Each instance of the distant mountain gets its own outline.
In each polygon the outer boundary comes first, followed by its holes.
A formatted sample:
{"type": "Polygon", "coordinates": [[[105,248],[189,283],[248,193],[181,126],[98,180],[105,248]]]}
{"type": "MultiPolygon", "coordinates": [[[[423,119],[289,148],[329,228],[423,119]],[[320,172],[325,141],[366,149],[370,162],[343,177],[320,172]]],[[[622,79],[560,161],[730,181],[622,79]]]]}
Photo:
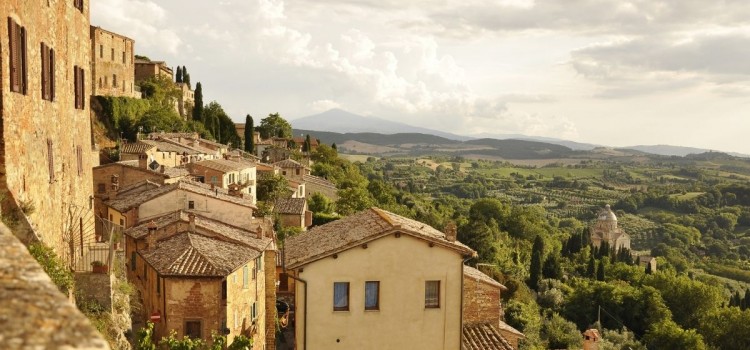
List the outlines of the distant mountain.
{"type": "Polygon", "coordinates": [[[332,109],[321,113],[293,120],[289,120],[294,129],[298,129],[335,132],[340,133],[376,133],[383,134],[414,133],[434,135],[448,139],[462,141],[472,139],[472,137],[463,136],[426,128],[412,126],[404,123],[396,122],[372,116],[363,116],[339,109],[332,109]]]}
{"type": "Polygon", "coordinates": [[[445,145],[461,143],[461,141],[454,140],[429,134],[415,133],[407,133],[385,134],[366,132],[368,133],[341,133],[326,131],[320,131],[300,129],[294,128],[293,135],[304,135],[309,134],[313,137],[319,139],[324,143],[329,144],[335,143],[339,145],[347,141],[354,141],[376,145],[384,146],[388,146],[408,144],[422,144],[445,145]]]}
{"type": "Polygon", "coordinates": [[[592,150],[602,145],[583,143],[548,137],[534,136],[529,136],[521,134],[502,134],[483,133],[479,134],[470,135],[476,138],[489,138],[502,140],[507,139],[525,140],[542,142],[564,146],[574,150],[592,150]]]}
{"type": "Polygon", "coordinates": [[[472,140],[463,143],[467,145],[479,145],[492,147],[490,149],[476,150],[471,153],[498,156],[507,159],[545,159],[569,157],[574,154],[574,151],[568,147],[550,143],[536,141],[513,139],[509,139],[501,140],[489,138],[472,140]]]}
{"type": "MultiPolygon", "coordinates": [[[[624,149],[630,149],[659,155],[672,156],[686,156],[690,154],[699,154],[712,152],[716,152],[716,150],[711,150],[707,149],[690,147],[667,145],[636,145],[638,146],[621,147],[624,149]]],[[[748,158],[750,155],[733,152],[723,152],[732,156],[748,158]]]]}

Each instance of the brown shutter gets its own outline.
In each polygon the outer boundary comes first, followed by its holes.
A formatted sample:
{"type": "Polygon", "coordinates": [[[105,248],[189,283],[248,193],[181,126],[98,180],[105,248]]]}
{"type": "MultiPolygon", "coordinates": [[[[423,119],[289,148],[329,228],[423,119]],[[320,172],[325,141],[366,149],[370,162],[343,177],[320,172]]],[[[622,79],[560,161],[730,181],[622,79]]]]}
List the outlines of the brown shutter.
{"type": "Polygon", "coordinates": [[[74,108],[79,108],[80,99],[79,96],[79,91],[78,78],[79,80],[78,71],[78,67],[74,65],[74,91],[75,97],[74,108]]]}
{"type": "Polygon", "coordinates": [[[28,81],[27,80],[27,36],[25,28],[19,25],[20,29],[21,39],[20,44],[21,42],[21,58],[22,62],[21,69],[21,76],[22,92],[24,95],[27,94],[28,81]]]}
{"type": "Polygon", "coordinates": [[[48,99],[47,90],[47,53],[46,46],[43,42],[40,44],[41,68],[42,66],[41,73],[41,83],[42,99],[48,99]]]}
{"type": "Polygon", "coordinates": [[[20,90],[18,75],[19,71],[18,52],[18,43],[15,22],[8,16],[9,49],[10,57],[10,90],[14,92],[19,92],[20,90]]]}
{"type": "Polygon", "coordinates": [[[50,101],[55,101],[55,54],[54,49],[49,49],[49,87],[50,101]]]}
{"type": "Polygon", "coordinates": [[[80,72],[80,76],[79,81],[80,83],[81,107],[80,107],[82,110],[85,109],[85,100],[86,102],[85,95],[85,72],[83,68],[79,68],[80,72]]]}

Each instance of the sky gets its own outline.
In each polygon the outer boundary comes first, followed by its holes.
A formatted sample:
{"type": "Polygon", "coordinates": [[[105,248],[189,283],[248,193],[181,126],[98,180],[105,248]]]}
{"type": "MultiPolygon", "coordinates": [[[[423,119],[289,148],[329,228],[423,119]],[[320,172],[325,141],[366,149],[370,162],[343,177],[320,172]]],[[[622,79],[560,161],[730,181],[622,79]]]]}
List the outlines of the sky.
{"type": "Polygon", "coordinates": [[[464,135],[517,133],[613,146],[665,144],[750,153],[750,143],[745,140],[750,130],[750,1],[742,0],[494,0],[410,0],[95,0],[91,2],[91,24],[134,38],[137,54],[188,68],[192,84],[202,82],[205,103],[216,100],[235,121],[244,122],[246,113],[258,120],[276,111],[290,121],[334,108],[464,135]]]}

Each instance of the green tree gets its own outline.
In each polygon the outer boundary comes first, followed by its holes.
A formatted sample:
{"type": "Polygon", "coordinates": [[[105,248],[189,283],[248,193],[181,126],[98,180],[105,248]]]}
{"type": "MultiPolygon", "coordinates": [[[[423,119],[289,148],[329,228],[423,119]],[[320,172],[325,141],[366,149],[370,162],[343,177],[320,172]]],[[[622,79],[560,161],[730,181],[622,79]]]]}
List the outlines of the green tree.
{"type": "Polygon", "coordinates": [[[190,76],[185,66],[182,67],[182,72],[183,76],[182,78],[182,82],[188,85],[189,88],[193,88],[191,86],[190,76]]]}
{"type": "Polygon", "coordinates": [[[170,333],[168,337],[163,337],[159,343],[160,347],[170,350],[200,350],[205,347],[205,343],[200,339],[195,339],[185,336],[182,337],[182,339],[178,338],[175,330],[173,329],[170,333]]]}
{"type": "Polygon", "coordinates": [[[204,108],[203,115],[205,121],[206,127],[212,134],[217,141],[223,144],[230,144],[235,146],[239,146],[241,142],[234,123],[224,110],[222,106],[216,101],[213,101],[204,108]]]}
{"type": "Polygon", "coordinates": [[[332,143],[331,147],[333,150],[337,150],[337,148],[336,143],[332,143]]]}
{"type": "Polygon", "coordinates": [[[178,65],[176,70],[175,77],[175,82],[178,83],[182,83],[183,81],[183,72],[181,67],[179,66],[178,65]]]}
{"type": "Polygon", "coordinates": [[[66,293],[71,290],[74,284],[73,274],[61,259],[56,254],[53,249],[41,243],[34,243],[28,247],[30,255],[32,255],[42,267],[44,271],[51,279],[54,284],[59,288],[61,292],[66,293]]]}
{"type": "Polygon", "coordinates": [[[555,254],[550,254],[545,261],[542,270],[542,274],[544,278],[551,279],[558,279],[562,278],[563,272],[562,274],[562,269],[560,263],[559,257],[555,254]]]}
{"type": "Polygon", "coordinates": [[[534,241],[532,249],[532,255],[530,268],[529,273],[530,275],[528,284],[531,289],[538,290],[538,284],[542,276],[542,266],[544,246],[544,242],[541,236],[537,236],[534,241]]]}
{"type": "Polygon", "coordinates": [[[279,115],[279,113],[272,113],[274,114],[269,114],[269,116],[261,120],[258,130],[262,138],[265,139],[272,137],[277,137],[290,138],[292,135],[292,129],[291,124],[279,115]]]}
{"type": "Polygon", "coordinates": [[[200,82],[198,82],[195,89],[194,96],[194,101],[195,103],[193,111],[193,119],[197,121],[204,122],[203,115],[203,108],[204,110],[203,99],[202,86],[200,82]]]}
{"type": "Polygon", "coordinates": [[[605,266],[603,260],[599,260],[599,263],[597,269],[596,277],[598,281],[604,281],[605,279],[605,266]]]}
{"type": "Polygon", "coordinates": [[[738,308],[730,307],[732,308],[718,308],[710,311],[707,315],[703,315],[698,331],[704,336],[706,342],[718,349],[750,349],[750,310],[743,311],[738,308]]]}
{"type": "Polygon", "coordinates": [[[311,149],[311,141],[310,136],[311,135],[307,134],[304,142],[302,148],[302,152],[308,153],[311,149]]]}
{"type": "Polygon", "coordinates": [[[596,264],[594,256],[595,254],[593,254],[593,253],[589,255],[589,259],[587,264],[586,275],[586,276],[590,278],[594,278],[596,275],[596,264]]]}
{"type": "Polygon", "coordinates": [[[282,175],[265,175],[258,178],[257,187],[257,196],[259,201],[272,202],[286,194],[288,190],[288,181],[282,175]]]}
{"type": "Polygon", "coordinates": [[[555,312],[549,320],[544,320],[542,324],[542,338],[547,340],[547,349],[562,349],[579,348],[582,344],[582,338],[575,324],[565,319],[555,312]]]}
{"type": "Polygon", "coordinates": [[[644,285],[651,286],[657,289],[660,293],[664,301],[672,312],[674,321],[679,325],[685,328],[698,328],[701,324],[701,317],[720,307],[724,299],[721,289],[707,284],[697,280],[693,280],[685,276],[676,275],[674,272],[660,271],[647,276],[643,282],[644,285]]]}
{"type": "Polygon", "coordinates": [[[495,263],[496,257],[498,250],[495,242],[499,234],[496,229],[484,222],[480,221],[469,221],[468,223],[459,227],[457,237],[459,241],[477,251],[478,256],[476,259],[478,262],[495,263]]]}
{"type": "Polygon", "coordinates": [[[702,350],[707,349],[702,336],[693,329],[689,330],[682,329],[674,322],[670,320],[664,320],[652,325],[649,329],[643,339],[648,348],[653,349],[687,349],[702,350]]]}
{"type": "Polygon", "coordinates": [[[374,200],[368,191],[362,187],[357,186],[338,190],[339,199],[336,202],[336,211],[340,214],[346,216],[371,207],[374,205],[374,200]]]}
{"type": "Polygon", "coordinates": [[[153,332],[154,324],[149,321],[146,326],[138,330],[136,342],[136,350],[156,350],[156,346],[153,342],[152,337],[153,339],[153,332]]]}
{"type": "Polygon", "coordinates": [[[332,211],[332,204],[330,199],[324,195],[318,192],[316,192],[307,198],[309,210],[315,213],[321,213],[330,214],[332,211]]]}
{"type": "Polygon", "coordinates": [[[254,130],[254,122],[252,117],[248,114],[246,117],[244,135],[245,142],[244,145],[244,150],[249,153],[253,153],[255,148],[254,143],[254,136],[253,138],[254,130]]]}

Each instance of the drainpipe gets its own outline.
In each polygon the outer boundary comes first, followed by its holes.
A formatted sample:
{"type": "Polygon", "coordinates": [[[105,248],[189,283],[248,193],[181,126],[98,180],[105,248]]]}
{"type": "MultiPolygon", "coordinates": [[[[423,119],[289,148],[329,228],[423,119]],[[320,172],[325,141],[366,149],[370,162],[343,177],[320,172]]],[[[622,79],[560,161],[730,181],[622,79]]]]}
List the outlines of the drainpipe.
{"type": "Polygon", "coordinates": [[[460,313],[460,317],[459,342],[459,349],[463,348],[462,347],[463,341],[463,322],[464,300],[464,268],[463,270],[464,264],[473,257],[469,256],[462,260],[461,267],[461,290],[460,313]]]}

